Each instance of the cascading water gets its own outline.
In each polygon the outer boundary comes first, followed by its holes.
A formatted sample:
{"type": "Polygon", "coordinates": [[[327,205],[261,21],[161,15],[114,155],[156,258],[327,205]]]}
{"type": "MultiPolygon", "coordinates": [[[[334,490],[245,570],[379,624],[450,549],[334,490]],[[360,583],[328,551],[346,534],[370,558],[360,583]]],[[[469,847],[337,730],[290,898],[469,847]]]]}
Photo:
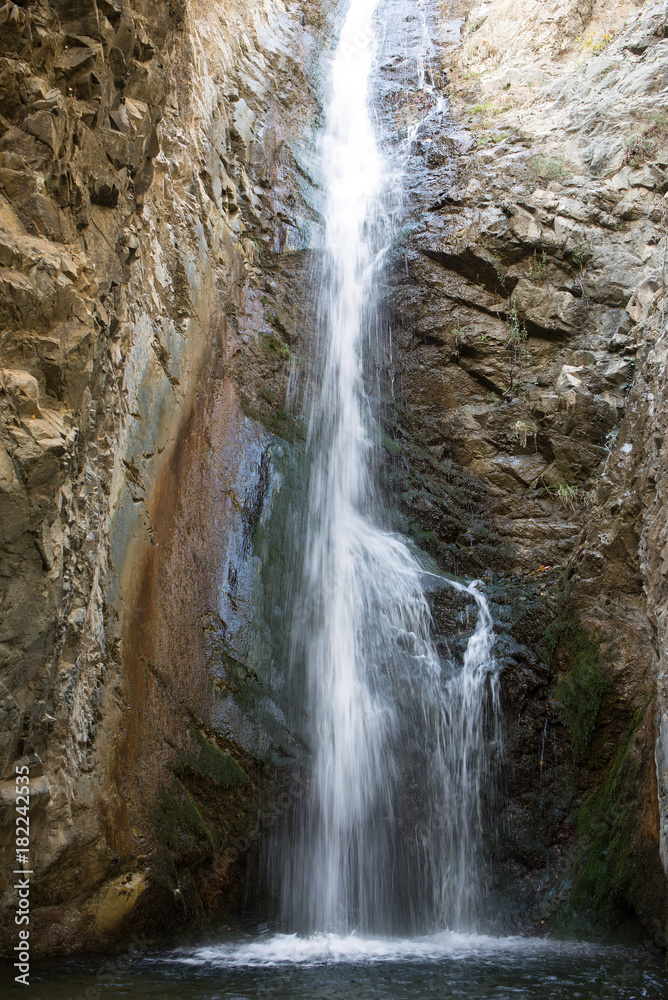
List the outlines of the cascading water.
{"type": "Polygon", "coordinates": [[[485,766],[484,746],[488,709],[498,722],[496,682],[491,653],[493,623],[479,585],[450,584],[468,594],[477,607],[477,625],[460,666],[442,664],[431,637],[431,617],[423,587],[424,571],[403,540],[377,526],[372,512],[379,505],[370,470],[372,417],[364,389],[363,354],[378,323],[375,286],[394,229],[388,206],[397,204],[398,170],[384,159],[376,138],[368,94],[375,55],[375,13],[379,0],[350,0],[333,61],[327,123],[321,147],[325,192],[326,247],[319,307],[322,350],[319,379],[313,388],[309,438],[312,462],[303,595],[294,633],[294,669],[303,670],[305,711],[313,760],[309,782],[283,850],[281,892],[285,925],[303,931],[417,932],[438,926],[470,926],[475,922],[479,885],[477,866],[481,824],[480,785],[485,766]]]}

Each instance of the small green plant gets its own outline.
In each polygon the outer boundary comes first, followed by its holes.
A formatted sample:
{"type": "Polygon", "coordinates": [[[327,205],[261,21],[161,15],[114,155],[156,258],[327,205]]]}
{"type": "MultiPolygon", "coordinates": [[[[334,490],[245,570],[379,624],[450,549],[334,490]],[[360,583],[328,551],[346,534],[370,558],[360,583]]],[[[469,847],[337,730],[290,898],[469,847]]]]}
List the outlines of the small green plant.
{"type": "Polygon", "coordinates": [[[296,360],[296,356],[287,344],[273,333],[273,331],[268,331],[261,338],[261,344],[265,351],[276,354],[287,361],[292,362],[296,360]]]}
{"type": "Polygon", "coordinates": [[[591,262],[594,256],[591,244],[587,236],[581,241],[572,252],[572,258],[573,264],[581,274],[591,262]]]}
{"type": "Polygon", "coordinates": [[[592,261],[594,256],[592,247],[588,237],[584,237],[578,245],[574,249],[571,256],[574,267],[577,273],[577,280],[583,299],[590,299],[590,294],[585,282],[588,266],[592,261]]]}
{"type": "Polygon", "coordinates": [[[534,440],[534,446],[536,446],[538,427],[536,423],[530,420],[518,419],[514,424],[512,436],[514,440],[518,440],[522,448],[526,447],[528,438],[532,436],[534,440]]]}
{"type": "Polygon", "coordinates": [[[466,334],[468,327],[462,327],[460,328],[455,328],[450,331],[453,343],[453,349],[452,353],[455,358],[458,358],[461,352],[461,348],[465,339],[466,334]]]}
{"type": "Polygon", "coordinates": [[[547,157],[537,156],[532,159],[530,166],[534,173],[542,179],[546,181],[555,181],[562,183],[571,177],[571,173],[562,157],[547,157]]]}
{"type": "Polygon", "coordinates": [[[494,263],[495,272],[501,288],[505,290],[506,276],[501,267],[501,254],[497,251],[493,251],[492,256],[494,263]]]}
{"type": "Polygon", "coordinates": [[[615,424],[612,429],[607,433],[605,440],[605,445],[610,453],[614,448],[619,431],[619,427],[615,424]]]}
{"type": "Polygon", "coordinates": [[[516,306],[514,304],[509,311],[507,321],[507,325],[509,329],[509,342],[512,346],[514,350],[518,350],[521,344],[527,340],[527,332],[525,324],[519,318],[516,306]]]}
{"type": "Polygon", "coordinates": [[[645,132],[625,140],[625,149],[623,161],[623,165],[628,165],[636,169],[652,158],[655,146],[645,132]]]}
{"type": "Polygon", "coordinates": [[[531,270],[531,277],[535,280],[542,278],[547,268],[548,262],[548,256],[546,251],[544,251],[539,255],[535,249],[530,262],[531,270]]]}
{"type": "Polygon", "coordinates": [[[248,259],[251,264],[257,264],[261,258],[262,248],[259,242],[256,238],[251,237],[244,239],[243,244],[244,250],[248,259]]]}
{"type": "Polygon", "coordinates": [[[470,108],[470,117],[477,116],[480,121],[473,123],[473,128],[478,132],[488,132],[495,129],[494,122],[494,118],[502,113],[502,109],[490,103],[478,103],[470,108]]]}
{"type": "Polygon", "coordinates": [[[577,503],[582,497],[582,490],[576,486],[567,484],[554,484],[547,488],[560,500],[562,506],[573,512],[575,511],[577,503]]]}
{"type": "Polygon", "coordinates": [[[591,508],[596,505],[598,498],[599,483],[596,483],[592,488],[587,491],[583,491],[581,494],[581,500],[585,507],[591,508]]]}
{"type": "Polygon", "coordinates": [[[528,336],[525,323],[520,320],[516,306],[513,304],[507,316],[508,337],[507,345],[511,355],[508,391],[519,388],[523,382],[521,375],[524,364],[531,356],[524,347],[528,336]]]}
{"type": "Polygon", "coordinates": [[[482,129],[479,131],[488,133],[479,136],[476,141],[481,145],[496,145],[504,141],[512,135],[512,133],[507,131],[503,132],[496,129],[482,129]]]}

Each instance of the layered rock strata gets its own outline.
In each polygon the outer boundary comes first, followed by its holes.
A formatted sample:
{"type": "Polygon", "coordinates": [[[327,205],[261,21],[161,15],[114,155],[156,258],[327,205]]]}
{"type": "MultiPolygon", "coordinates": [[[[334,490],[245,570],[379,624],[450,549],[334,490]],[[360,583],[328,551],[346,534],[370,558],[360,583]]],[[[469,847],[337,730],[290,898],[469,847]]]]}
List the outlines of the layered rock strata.
{"type": "MultiPolygon", "coordinates": [[[[413,148],[411,210],[397,247],[393,286],[396,392],[403,407],[387,429],[393,440],[387,475],[400,496],[403,523],[444,567],[456,573],[486,574],[497,620],[508,733],[503,780],[506,804],[494,818],[497,886],[501,891],[502,923],[583,934],[627,933],[634,918],[658,943],[665,943],[666,876],[665,564],[665,326],[664,303],[668,137],[664,83],[668,66],[668,26],[664,5],[508,4],[499,0],[470,8],[455,44],[452,20],[445,24],[435,80],[450,78],[451,124],[436,115],[420,128],[413,148]]],[[[467,621],[448,599],[439,599],[435,620],[450,643],[467,621]]]]}
{"type": "Polygon", "coordinates": [[[278,486],[266,424],[288,434],[284,397],[299,326],[301,255],[316,217],[307,155],[319,109],[313,91],[320,16],[315,5],[169,0],[29,0],[0,7],[0,405],[2,413],[0,456],[0,635],[3,948],[13,943],[14,768],[27,761],[31,776],[32,941],[39,952],[113,946],[129,936],[191,926],[232,905],[244,880],[240,865],[257,836],[259,782],[265,769],[256,731],[233,699],[246,685],[265,690],[248,657],[258,633],[252,538],[278,486]]]}

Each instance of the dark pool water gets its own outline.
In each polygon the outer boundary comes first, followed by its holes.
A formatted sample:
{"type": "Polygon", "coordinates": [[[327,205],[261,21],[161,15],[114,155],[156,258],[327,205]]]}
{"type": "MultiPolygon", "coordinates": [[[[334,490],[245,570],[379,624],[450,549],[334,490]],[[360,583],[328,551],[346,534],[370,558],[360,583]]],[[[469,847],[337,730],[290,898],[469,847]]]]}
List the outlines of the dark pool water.
{"type": "MultiPolygon", "coordinates": [[[[469,1000],[570,1000],[574,998],[647,998],[668,1000],[668,974],[660,961],[638,952],[520,938],[495,938],[446,932],[422,939],[378,939],[325,935],[306,939],[288,935],[228,940],[206,946],[161,952],[136,950],[133,954],[104,960],[93,958],[33,964],[31,986],[26,992],[33,1000],[89,1000],[140,997],[150,1000],[252,1000],[396,1000],[465,998],[469,1000]]],[[[11,970],[4,966],[0,986],[4,998],[11,983],[11,970]]]]}

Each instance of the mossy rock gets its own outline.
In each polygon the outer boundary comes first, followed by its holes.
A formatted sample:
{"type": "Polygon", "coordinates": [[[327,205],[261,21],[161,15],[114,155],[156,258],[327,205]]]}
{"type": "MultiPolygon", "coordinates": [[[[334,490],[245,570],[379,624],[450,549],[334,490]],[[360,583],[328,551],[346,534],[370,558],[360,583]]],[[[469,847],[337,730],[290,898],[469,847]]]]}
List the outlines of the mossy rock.
{"type": "Polygon", "coordinates": [[[194,798],[175,776],[170,785],[162,787],[160,797],[160,815],[156,825],[162,843],[177,856],[194,853],[208,855],[215,850],[215,841],[213,835],[204,820],[194,798]]]}
{"type": "Polygon", "coordinates": [[[630,857],[639,821],[638,791],[642,784],[638,756],[630,754],[635,735],[645,713],[641,708],[635,714],[624,743],[604,784],[589,797],[581,808],[578,818],[578,835],[582,844],[577,875],[574,881],[572,894],[573,902],[580,908],[590,909],[598,913],[606,924],[610,924],[615,902],[622,897],[631,877],[630,857]]]}
{"type": "Polygon", "coordinates": [[[665,930],[667,916],[665,882],[658,850],[658,839],[644,828],[648,770],[652,765],[651,717],[651,704],[636,710],[606,780],[586,800],[577,814],[577,836],[567,877],[562,884],[563,893],[556,928],[566,933],[573,931],[606,940],[623,940],[628,943],[642,943],[649,931],[657,942],[665,945],[665,930]]]}
{"type": "Polygon", "coordinates": [[[221,788],[227,790],[244,786],[248,780],[246,773],[231,757],[212,745],[198,730],[194,729],[192,734],[198,745],[198,752],[194,754],[182,752],[179,756],[176,767],[177,771],[186,769],[209,778],[221,788]]]}
{"type": "Polygon", "coordinates": [[[563,711],[566,725],[570,734],[574,760],[578,762],[582,760],[592,739],[600,706],[606,689],[606,683],[600,671],[598,646],[576,618],[555,623],[546,630],[545,639],[548,651],[551,656],[560,648],[567,650],[572,657],[572,669],[558,684],[555,693],[556,700],[563,711]]]}
{"type": "Polygon", "coordinates": [[[268,433],[290,444],[294,444],[305,441],[306,436],[305,429],[296,416],[279,405],[275,403],[275,396],[271,401],[267,397],[267,391],[264,391],[263,395],[266,406],[259,407],[251,405],[241,397],[241,407],[245,416],[262,425],[268,433]]]}
{"type": "Polygon", "coordinates": [[[260,340],[260,345],[265,352],[271,355],[276,355],[289,362],[295,361],[296,357],[286,342],[272,331],[261,333],[260,340]]]}

